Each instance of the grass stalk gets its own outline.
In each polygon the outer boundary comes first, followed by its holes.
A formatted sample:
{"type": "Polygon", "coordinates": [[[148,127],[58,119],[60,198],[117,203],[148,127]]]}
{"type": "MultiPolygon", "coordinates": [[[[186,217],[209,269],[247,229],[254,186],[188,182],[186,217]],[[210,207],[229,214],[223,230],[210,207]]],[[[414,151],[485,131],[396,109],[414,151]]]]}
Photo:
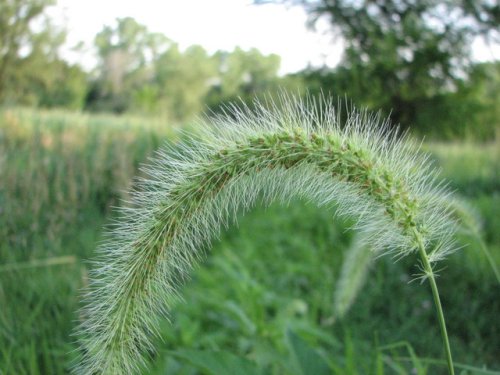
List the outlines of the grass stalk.
{"type": "Polygon", "coordinates": [[[418,231],[414,230],[415,238],[418,244],[418,249],[420,257],[424,270],[425,276],[429,281],[431,288],[439,324],[448,368],[449,374],[455,375],[453,362],[444,314],[434,273],[422,240],[421,235],[418,231]]]}
{"type": "Polygon", "coordinates": [[[61,256],[59,257],[55,257],[44,259],[35,259],[28,262],[23,262],[11,263],[0,265],[0,273],[5,272],[15,271],[34,268],[47,267],[70,264],[74,264],[77,260],[75,256],[61,256]]]}

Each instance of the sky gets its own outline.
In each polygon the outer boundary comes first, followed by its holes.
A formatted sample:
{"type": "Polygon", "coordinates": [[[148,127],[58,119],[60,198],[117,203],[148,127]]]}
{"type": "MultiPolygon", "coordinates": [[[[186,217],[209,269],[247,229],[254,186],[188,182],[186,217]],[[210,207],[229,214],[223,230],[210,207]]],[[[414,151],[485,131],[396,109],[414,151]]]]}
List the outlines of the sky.
{"type": "MultiPolygon", "coordinates": [[[[64,56],[70,61],[79,63],[86,68],[91,68],[95,63],[95,57],[91,48],[94,36],[106,25],[113,25],[116,18],[131,16],[153,32],[161,32],[184,48],[194,44],[200,44],[210,53],[220,50],[233,50],[237,45],[246,50],[255,47],[265,54],[275,53],[281,56],[281,74],[299,71],[308,65],[319,66],[326,65],[332,67],[338,63],[341,57],[343,48],[341,38],[334,39],[328,29],[326,21],[318,24],[316,33],[306,28],[307,15],[301,7],[289,7],[277,4],[253,5],[251,0],[142,0],[138,1],[124,0],[58,0],[57,5],[50,11],[56,23],[67,28],[68,32],[67,44],[63,51],[64,56]],[[81,41],[88,47],[79,53],[71,52],[70,48],[81,41]]],[[[486,61],[500,58],[500,46],[491,49],[478,39],[473,46],[474,58],[479,61],[486,61]]]]}

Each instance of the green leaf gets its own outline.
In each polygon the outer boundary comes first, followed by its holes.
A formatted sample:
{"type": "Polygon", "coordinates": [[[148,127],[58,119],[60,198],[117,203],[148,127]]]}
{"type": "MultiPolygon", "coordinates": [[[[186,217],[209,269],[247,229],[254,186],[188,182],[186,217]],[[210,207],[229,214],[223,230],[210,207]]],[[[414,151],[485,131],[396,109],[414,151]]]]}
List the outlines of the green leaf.
{"type": "Polygon", "coordinates": [[[245,358],[237,356],[231,353],[224,351],[212,351],[190,350],[179,350],[171,353],[175,356],[186,361],[204,373],[212,375],[233,375],[237,373],[239,375],[261,375],[262,373],[255,363],[245,358]]]}
{"type": "Polygon", "coordinates": [[[312,374],[316,375],[331,374],[330,368],[328,364],[314,349],[298,336],[290,330],[287,330],[287,338],[291,353],[298,366],[298,373],[302,375],[308,375],[312,374]]]}

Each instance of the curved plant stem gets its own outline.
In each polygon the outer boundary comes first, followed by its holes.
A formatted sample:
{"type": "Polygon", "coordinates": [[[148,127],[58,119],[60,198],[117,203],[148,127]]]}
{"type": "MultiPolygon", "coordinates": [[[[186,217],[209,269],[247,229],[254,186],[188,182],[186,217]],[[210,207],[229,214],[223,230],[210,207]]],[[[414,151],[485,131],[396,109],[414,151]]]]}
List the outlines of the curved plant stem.
{"type": "Polygon", "coordinates": [[[446,326],[444,315],[441,303],[438,289],[430,262],[424,246],[419,231],[414,230],[415,237],[418,243],[418,247],[419,253],[424,269],[424,271],[430,283],[434,301],[435,306],[437,311],[437,315],[439,323],[444,346],[448,369],[450,375],[454,375],[454,368],[452,356],[446,326]]]}
{"type": "Polygon", "coordinates": [[[479,245],[481,249],[485,255],[496,277],[498,283],[500,283],[500,273],[494,259],[493,258],[484,241],[480,236],[479,234],[476,234],[476,238],[479,245]]]}

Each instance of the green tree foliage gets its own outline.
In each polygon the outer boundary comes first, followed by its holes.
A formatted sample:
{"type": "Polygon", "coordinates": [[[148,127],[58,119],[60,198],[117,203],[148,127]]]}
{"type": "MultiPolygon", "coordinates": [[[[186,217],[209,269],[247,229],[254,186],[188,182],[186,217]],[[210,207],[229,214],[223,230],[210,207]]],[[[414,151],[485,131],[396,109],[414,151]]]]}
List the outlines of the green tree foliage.
{"type": "Polygon", "coordinates": [[[151,32],[131,18],[120,18],[114,26],[107,26],[96,36],[95,41],[99,57],[98,73],[87,101],[88,109],[119,112],[134,111],[145,113],[163,113],[175,121],[184,121],[199,113],[208,105],[213,110],[221,104],[239,98],[247,103],[257,94],[276,90],[284,82],[277,77],[281,59],[276,55],[265,56],[255,48],[247,51],[237,48],[231,52],[220,51],[211,56],[200,46],[195,45],[183,50],[174,42],[159,34],[151,32]]]}
{"type": "Polygon", "coordinates": [[[32,22],[41,16],[45,8],[54,2],[45,0],[26,2],[24,4],[19,0],[5,0],[0,5],[0,98],[6,96],[5,92],[6,84],[12,74],[13,68],[19,60],[22,47],[32,48],[37,47],[34,43],[40,38],[34,38],[34,34],[30,26],[32,22]]]}
{"type": "Polygon", "coordinates": [[[58,51],[65,39],[65,32],[53,26],[45,11],[56,2],[52,0],[5,0],[0,3],[0,102],[25,105],[62,106],[73,108],[80,108],[84,99],[86,88],[85,75],[79,67],[71,65],[59,58],[58,51]]]}
{"type": "Polygon", "coordinates": [[[115,26],[106,26],[95,36],[95,45],[97,49],[99,61],[97,78],[93,84],[87,100],[88,108],[96,110],[111,110],[115,112],[123,112],[132,106],[136,91],[143,88],[144,84],[152,73],[148,69],[148,63],[169,46],[170,42],[167,38],[158,34],[150,33],[145,26],[139,24],[132,17],[118,18],[115,26]]]}
{"type": "Polygon", "coordinates": [[[239,47],[230,52],[219,51],[214,57],[217,61],[219,77],[213,86],[208,99],[208,105],[215,109],[220,103],[225,103],[240,99],[245,102],[250,103],[255,96],[271,90],[275,90],[279,84],[278,73],[281,61],[280,56],[273,54],[266,56],[254,48],[246,52],[239,47]]]}
{"type": "Polygon", "coordinates": [[[211,81],[213,82],[216,76],[216,67],[214,61],[201,46],[195,45],[188,48],[183,52],[180,51],[177,45],[173,45],[169,50],[159,56],[155,64],[155,74],[153,84],[156,84],[158,95],[158,103],[177,119],[182,119],[198,113],[203,109],[206,96],[210,88],[211,81]]]}
{"type": "Polygon", "coordinates": [[[464,81],[471,70],[471,44],[474,37],[479,36],[494,39],[500,36],[496,28],[500,22],[500,5],[488,0],[453,0],[447,1],[429,0],[423,1],[377,0],[285,0],[280,2],[303,5],[310,15],[313,25],[319,18],[327,17],[331,24],[333,32],[343,37],[346,47],[340,67],[332,75],[325,71],[317,72],[307,72],[306,75],[323,88],[346,94],[356,101],[373,108],[383,108],[386,113],[391,112],[391,118],[405,126],[414,125],[423,106],[435,106],[436,111],[442,107],[443,97],[460,92],[462,85],[469,85],[464,81]]]}
{"type": "MultiPolygon", "coordinates": [[[[490,140],[499,135],[500,125],[500,62],[495,62],[471,65],[467,79],[456,80],[454,90],[443,90],[429,97],[416,98],[412,101],[413,117],[409,119],[412,131],[435,138],[447,139],[462,138],[460,139],[490,140]]],[[[295,74],[294,77],[303,81],[309,92],[318,93],[324,90],[329,90],[339,93],[348,93],[350,89],[350,78],[351,73],[347,68],[339,67],[334,70],[325,68],[321,69],[311,69],[295,74]]],[[[359,96],[352,97],[360,102],[359,96]]]]}
{"type": "Polygon", "coordinates": [[[187,119],[202,109],[205,96],[209,88],[209,80],[217,74],[213,60],[201,46],[192,46],[182,52],[178,45],[161,34],[150,32],[145,26],[138,23],[132,18],[118,18],[115,26],[107,26],[96,36],[95,41],[99,56],[98,75],[88,99],[88,109],[119,112],[134,111],[145,113],[166,113],[171,119],[179,121],[187,119]]]}
{"type": "Polygon", "coordinates": [[[462,138],[469,139],[490,140],[499,135],[500,123],[500,63],[484,63],[475,65],[471,68],[468,79],[457,81],[456,89],[439,93],[429,98],[422,98],[415,101],[415,116],[412,123],[419,132],[444,139],[462,138]]]}

